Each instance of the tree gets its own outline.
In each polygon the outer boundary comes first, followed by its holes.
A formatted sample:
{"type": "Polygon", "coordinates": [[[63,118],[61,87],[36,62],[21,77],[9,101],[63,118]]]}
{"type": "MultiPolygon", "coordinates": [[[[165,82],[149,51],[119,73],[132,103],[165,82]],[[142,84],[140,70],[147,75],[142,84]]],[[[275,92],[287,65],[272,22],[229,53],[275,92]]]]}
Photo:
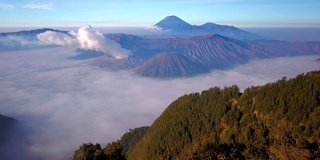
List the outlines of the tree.
{"type": "Polygon", "coordinates": [[[149,128],[148,126],[145,126],[141,127],[133,129],[129,129],[129,132],[127,132],[123,135],[119,141],[120,143],[123,147],[123,152],[127,157],[128,153],[130,153],[132,149],[141,139],[145,134],[149,128]]]}
{"type": "Polygon", "coordinates": [[[92,143],[87,143],[89,144],[84,144],[79,147],[79,149],[75,151],[71,159],[72,160],[104,160],[105,158],[105,156],[101,149],[100,144],[96,143],[94,146],[92,143]]]}
{"type": "Polygon", "coordinates": [[[119,141],[110,143],[106,146],[105,153],[107,158],[105,159],[110,160],[124,160],[126,159],[122,152],[123,151],[123,147],[120,143],[119,141]]]}

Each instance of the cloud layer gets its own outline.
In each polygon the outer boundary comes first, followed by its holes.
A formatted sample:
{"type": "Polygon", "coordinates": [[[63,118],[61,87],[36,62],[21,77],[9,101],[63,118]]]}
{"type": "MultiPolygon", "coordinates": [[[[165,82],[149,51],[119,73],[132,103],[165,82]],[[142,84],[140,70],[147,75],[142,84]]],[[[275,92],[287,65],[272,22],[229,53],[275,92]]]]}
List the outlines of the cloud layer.
{"type": "Polygon", "coordinates": [[[190,78],[186,78],[166,80],[158,80],[133,76],[131,71],[110,72],[105,70],[87,65],[88,60],[80,61],[67,58],[78,54],[72,48],[60,47],[53,47],[45,49],[37,49],[25,51],[4,51],[0,53],[0,113],[17,119],[30,131],[22,134],[27,139],[26,150],[31,159],[67,159],[80,144],[89,142],[106,144],[111,141],[116,140],[129,129],[145,125],[150,125],[172,101],[187,93],[194,92],[200,92],[213,86],[226,86],[238,84],[241,89],[253,85],[260,85],[277,80],[284,76],[293,77],[302,72],[306,72],[320,68],[320,63],[315,61],[320,56],[311,56],[288,58],[280,58],[264,60],[256,60],[227,71],[216,71],[190,78]]]}
{"type": "Polygon", "coordinates": [[[73,31],[69,32],[70,36],[66,34],[60,33],[59,32],[47,31],[43,33],[37,35],[38,39],[42,42],[46,44],[53,44],[63,46],[74,47],[91,50],[101,51],[108,55],[118,59],[125,58],[129,57],[133,53],[121,47],[119,44],[103,35],[103,33],[97,30],[96,31],[92,30],[91,26],[90,25],[86,25],[81,27],[76,31],[73,31]]]}
{"type": "Polygon", "coordinates": [[[14,35],[10,35],[8,36],[0,36],[0,51],[11,50],[20,50],[22,49],[42,47],[43,45],[40,44],[39,41],[34,40],[19,36],[14,35]]]}
{"type": "Polygon", "coordinates": [[[160,33],[167,32],[167,30],[162,30],[164,29],[156,25],[150,25],[152,26],[148,26],[144,28],[149,32],[154,33],[160,33]]]}
{"type": "Polygon", "coordinates": [[[47,2],[49,3],[30,3],[23,6],[25,8],[29,9],[33,9],[48,10],[53,10],[54,8],[54,4],[51,2],[47,2]]]}
{"type": "Polygon", "coordinates": [[[71,47],[77,45],[77,39],[74,38],[66,34],[61,33],[52,31],[46,31],[46,32],[38,34],[37,37],[40,41],[46,44],[53,44],[63,46],[71,47]]]}

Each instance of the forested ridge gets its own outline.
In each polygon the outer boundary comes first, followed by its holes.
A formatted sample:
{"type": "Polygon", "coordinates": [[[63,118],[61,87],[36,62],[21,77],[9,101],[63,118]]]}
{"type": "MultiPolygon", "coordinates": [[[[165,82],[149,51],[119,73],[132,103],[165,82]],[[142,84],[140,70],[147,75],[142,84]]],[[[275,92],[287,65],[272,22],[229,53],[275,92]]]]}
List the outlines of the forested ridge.
{"type": "MultiPolygon", "coordinates": [[[[249,87],[241,94],[238,86],[224,87],[225,88],[214,87],[199,93],[193,93],[182,96],[170,104],[149,128],[139,128],[132,130],[124,135],[118,142],[111,143],[107,147],[114,143],[118,143],[118,152],[123,158],[131,160],[158,159],[187,159],[191,160],[202,159],[320,159],[320,70],[298,75],[296,78],[289,79],[283,78],[275,82],[260,86],[249,87]]],[[[74,157],[81,148],[74,153],[74,157]]],[[[107,149],[100,149],[106,153],[107,149]]]]}

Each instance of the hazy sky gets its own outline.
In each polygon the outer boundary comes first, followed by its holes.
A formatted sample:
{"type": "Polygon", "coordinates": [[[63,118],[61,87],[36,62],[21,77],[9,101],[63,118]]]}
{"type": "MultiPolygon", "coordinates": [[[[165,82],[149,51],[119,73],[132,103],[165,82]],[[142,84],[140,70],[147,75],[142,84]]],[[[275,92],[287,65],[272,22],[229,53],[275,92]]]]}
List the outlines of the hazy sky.
{"type": "Polygon", "coordinates": [[[21,0],[17,1],[9,0],[0,0],[0,27],[37,27],[78,26],[86,24],[90,24],[94,26],[111,26],[142,27],[154,24],[168,15],[176,15],[188,22],[194,24],[201,24],[207,22],[213,22],[221,24],[233,25],[241,27],[246,26],[271,26],[275,27],[284,26],[288,26],[303,27],[307,26],[320,27],[320,0],[223,0],[131,0],[94,0],[90,1],[70,0],[21,0]]]}

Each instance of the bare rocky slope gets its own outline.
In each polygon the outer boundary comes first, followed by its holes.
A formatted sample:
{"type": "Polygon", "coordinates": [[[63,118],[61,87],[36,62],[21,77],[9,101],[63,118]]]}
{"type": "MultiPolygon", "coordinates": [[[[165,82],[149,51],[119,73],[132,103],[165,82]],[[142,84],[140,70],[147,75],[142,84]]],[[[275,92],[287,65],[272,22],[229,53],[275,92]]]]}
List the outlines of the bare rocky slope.
{"type": "Polygon", "coordinates": [[[183,76],[183,77],[195,75],[201,73],[199,72],[204,72],[208,69],[206,67],[200,64],[195,62],[192,60],[181,54],[174,53],[170,52],[164,52],[156,55],[137,68],[134,73],[144,76],[159,77],[179,77],[183,76]]]}
{"type": "Polygon", "coordinates": [[[260,58],[258,59],[269,58],[287,56],[316,55],[320,54],[320,42],[289,42],[269,40],[265,40],[243,41],[215,34],[198,36],[186,37],[151,38],[144,38],[132,35],[116,34],[109,34],[108,37],[116,41],[124,48],[133,52],[133,55],[126,59],[113,59],[109,57],[103,56],[92,62],[92,64],[102,67],[106,67],[115,70],[132,68],[136,68],[135,73],[142,76],[158,78],[163,78],[187,76],[199,74],[207,72],[209,70],[229,68],[239,64],[243,64],[253,59],[260,58]],[[182,65],[176,60],[183,60],[189,63],[182,63],[187,65],[182,65]],[[162,53],[174,53],[173,56],[166,56],[162,53]],[[176,75],[168,74],[170,72],[176,75]]]}
{"type": "MultiPolygon", "coordinates": [[[[199,26],[192,25],[175,16],[169,16],[154,25],[164,29],[165,33],[172,36],[163,36],[147,37],[125,34],[106,34],[105,36],[120,44],[122,48],[126,49],[133,53],[130,57],[122,59],[115,59],[106,55],[101,52],[85,50],[77,50],[79,54],[71,58],[80,60],[87,59],[92,59],[89,64],[106,68],[114,71],[128,69],[133,69],[135,74],[148,77],[159,78],[165,78],[191,76],[207,72],[211,70],[231,68],[239,64],[243,64],[253,59],[260,59],[287,56],[316,55],[320,55],[320,42],[316,41],[311,42],[290,42],[260,39],[260,37],[232,26],[220,25],[209,23],[199,26]]],[[[0,33],[0,39],[10,36],[24,37],[29,40],[36,40],[37,34],[49,31],[70,35],[65,31],[56,30],[45,28],[35,30],[6,33],[0,33]]],[[[25,49],[35,47],[33,46],[26,46],[14,43],[9,45],[5,43],[0,43],[0,50],[25,49]]]]}

